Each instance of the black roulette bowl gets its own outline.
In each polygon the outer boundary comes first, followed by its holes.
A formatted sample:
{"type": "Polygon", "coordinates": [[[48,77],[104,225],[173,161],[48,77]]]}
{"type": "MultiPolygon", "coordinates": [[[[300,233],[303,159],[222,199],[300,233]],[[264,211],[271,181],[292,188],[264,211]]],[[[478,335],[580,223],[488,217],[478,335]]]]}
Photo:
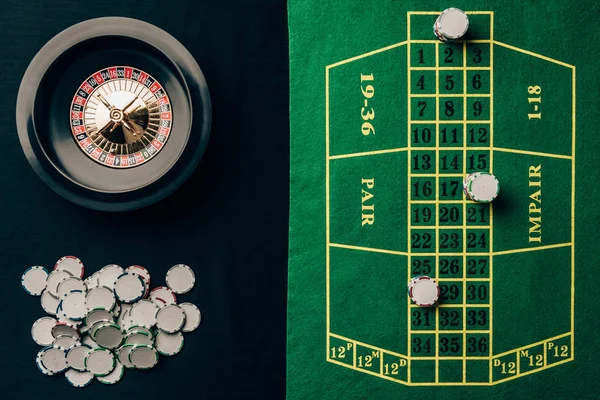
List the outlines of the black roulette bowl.
{"type": "Polygon", "coordinates": [[[117,17],[107,17],[90,20],[74,25],[55,36],[37,53],[24,74],[17,98],[16,115],[17,130],[22,148],[30,164],[42,180],[57,193],[76,204],[93,209],[107,211],[125,211],[145,207],[166,197],[182,185],[195,170],[203,155],[209,138],[211,119],[211,103],[208,89],[203,73],[194,58],[181,43],[164,31],[148,23],[133,19],[117,17]],[[113,66],[130,66],[146,72],[162,85],[169,98],[172,115],[170,133],[164,146],[151,160],[129,168],[113,168],[96,162],[78,145],[71,128],[70,109],[78,88],[95,72],[113,66]]]}

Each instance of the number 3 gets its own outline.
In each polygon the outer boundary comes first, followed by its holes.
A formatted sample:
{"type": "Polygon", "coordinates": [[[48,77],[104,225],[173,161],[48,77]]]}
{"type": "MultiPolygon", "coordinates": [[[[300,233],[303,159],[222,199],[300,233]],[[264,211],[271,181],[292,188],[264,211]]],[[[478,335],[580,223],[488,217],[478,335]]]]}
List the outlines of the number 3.
{"type": "Polygon", "coordinates": [[[363,119],[365,121],[373,119],[375,115],[374,109],[373,108],[369,108],[369,111],[365,114],[366,107],[362,107],[361,111],[361,115],[363,119]]]}

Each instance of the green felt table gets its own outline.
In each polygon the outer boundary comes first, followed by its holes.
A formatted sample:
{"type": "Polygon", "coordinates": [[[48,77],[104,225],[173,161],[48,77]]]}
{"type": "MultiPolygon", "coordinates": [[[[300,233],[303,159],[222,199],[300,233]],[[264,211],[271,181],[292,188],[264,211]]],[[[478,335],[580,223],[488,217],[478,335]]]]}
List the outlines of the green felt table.
{"type": "MultiPolygon", "coordinates": [[[[499,6],[475,1],[458,4],[378,1],[356,4],[291,1],[290,6],[291,112],[291,161],[290,275],[288,313],[288,398],[309,398],[312,394],[335,398],[390,397],[405,393],[424,393],[445,398],[471,395],[537,397],[549,392],[560,397],[583,387],[590,367],[589,352],[599,347],[594,332],[598,319],[585,309],[597,292],[585,282],[598,276],[584,260],[597,260],[588,243],[597,233],[585,220],[592,215],[585,205],[585,182],[598,176],[584,143],[595,140],[586,128],[593,114],[588,111],[591,57],[599,48],[584,38],[583,24],[570,26],[570,15],[578,13],[585,22],[584,6],[568,10],[568,2],[499,6]],[[469,15],[470,29],[462,40],[452,43],[437,41],[431,29],[442,8],[459,6],[469,15]],[[478,170],[495,174],[500,182],[500,196],[490,204],[467,200],[462,190],[463,177],[478,170]],[[432,276],[441,287],[438,306],[422,308],[412,303],[405,289],[412,276],[432,276]]],[[[600,398],[597,389],[582,390],[577,398],[600,398]]]]}

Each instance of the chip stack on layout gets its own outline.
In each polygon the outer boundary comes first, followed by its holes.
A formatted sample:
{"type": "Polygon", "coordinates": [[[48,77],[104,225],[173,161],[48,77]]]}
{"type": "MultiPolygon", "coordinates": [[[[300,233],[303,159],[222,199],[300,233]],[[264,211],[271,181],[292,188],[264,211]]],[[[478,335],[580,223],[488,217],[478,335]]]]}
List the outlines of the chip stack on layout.
{"type": "Polygon", "coordinates": [[[457,8],[448,8],[442,12],[436,20],[433,27],[433,32],[438,39],[444,42],[449,42],[458,40],[465,35],[469,27],[469,20],[465,12],[457,8]]]}

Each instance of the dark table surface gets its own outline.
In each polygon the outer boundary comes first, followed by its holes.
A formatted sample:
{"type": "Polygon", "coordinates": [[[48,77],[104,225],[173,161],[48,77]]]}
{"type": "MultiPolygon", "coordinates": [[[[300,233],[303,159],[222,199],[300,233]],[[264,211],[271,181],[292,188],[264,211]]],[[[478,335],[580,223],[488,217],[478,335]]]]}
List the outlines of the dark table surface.
{"type": "Polygon", "coordinates": [[[106,0],[100,2],[23,0],[3,3],[0,18],[0,118],[2,153],[0,160],[0,277],[4,305],[0,349],[0,380],[4,399],[56,398],[76,394],[92,399],[107,396],[145,398],[175,398],[182,396],[205,398],[285,398],[285,330],[287,255],[289,138],[288,119],[288,70],[286,1],[282,0],[228,1],[181,0],[133,2],[106,0]],[[16,98],[21,78],[33,56],[51,37],[75,23],[100,16],[126,16],[152,23],[170,33],[188,48],[203,70],[212,96],[213,122],[211,138],[203,161],[189,181],[171,197],[147,209],[119,214],[102,213],[78,207],[56,195],[34,174],[20,148],[14,119],[16,98]],[[71,253],[82,259],[89,274],[109,263],[146,265],[153,277],[153,286],[164,284],[164,274],[173,263],[189,263],[196,272],[196,287],[181,299],[197,304],[203,312],[203,323],[197,331],[188,335],[182,352],[171,358],[163,357],[155,369],[147,371],[126,370],[122,381],[111,387],[96,382],[84,389],[74,389],[61,377],[46,377],[36,369],[35,356],[39,348],[30,337],[31,324],[44,314],[37,297],[28,296],[20,287],[20,275],[30,265],[43,265],[50,269],[58,258],[71,253]],[[130,234],[118,232],[124,225],[133,228],[130,234]]]}

